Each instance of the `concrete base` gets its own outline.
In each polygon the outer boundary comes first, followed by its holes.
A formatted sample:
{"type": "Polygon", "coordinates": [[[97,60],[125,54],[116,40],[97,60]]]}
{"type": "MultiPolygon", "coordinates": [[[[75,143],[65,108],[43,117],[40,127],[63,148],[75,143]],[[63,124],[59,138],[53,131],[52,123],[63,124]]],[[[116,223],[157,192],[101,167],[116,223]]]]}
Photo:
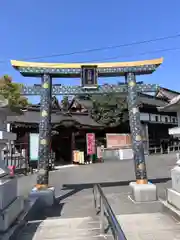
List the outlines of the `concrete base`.
{"type": "Polygon", "coordinates": [[[17,198],[5,209],[0,213],[0,232],[4,232],[8,230],[12,223],[16,220],[23,210],[24,208],[24,199],[20,198],[17,198]]]}
{"type": "Polygon", "coordinates": [[[178,166],[174,167],[171,171],[172,185],[172,189],[173,189],[178,192],[180,193],[180,167],[178,166]]]}
{"type": "Polygon", "coordinates": [[[146,184],[137,184],[136,182],[132,182],[128,185],[130,186],[132,191],[131,193],[131,197],[134,201],[139,202],[147,202],[156,201],[157,199],[157,192],[156,185],[150,183],[146,184]]]}
{"type": "Polygon", "coordinates": [[[180,210],[180,193],[172,189],[167,189],[167,202],[174,206],[175,207],[180,210]]]}
{"type": "Polygon", "coordinates": [[[17,179],[13,178],[15,179],[2,178],[1,180],[0,178],[0,210],[2,210],[6,208],[10,203],[16,199],[17,195],[17,179]]]}
{"type": "Polygon", "coordinates": [[[131,148],[126,148],[128,149],[104,149],[104,151],[102,153],[102,157],[106,162],[106,160],[110,160],[111,162],[111,159],[116,160],[126,160],[133,159],[133,152],[131,148]]]}
{"type": "Polygon", "coordinates": [[[49,207],[53,205],[55,200],[55,190],[52,186],[52,188],[50,188],[43,190],[38,190],[35,188],[33,189],[29,195],[30,198],[37,198],[39,202],[39,203],[42,207],[46,206],[49,207]]]}

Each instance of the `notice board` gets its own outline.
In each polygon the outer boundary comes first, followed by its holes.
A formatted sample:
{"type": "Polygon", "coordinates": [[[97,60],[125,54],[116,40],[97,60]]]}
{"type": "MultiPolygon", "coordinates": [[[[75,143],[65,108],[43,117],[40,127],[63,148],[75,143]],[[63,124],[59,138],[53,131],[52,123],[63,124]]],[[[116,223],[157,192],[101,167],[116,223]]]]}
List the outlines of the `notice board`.
{"type": "Polygon", "coordinates": [[[108,133],[107,135],[106,133],[106,147],[109,148],[122,148],[131,146],[131,138],[130,134],[112,134],[108,133]]]}

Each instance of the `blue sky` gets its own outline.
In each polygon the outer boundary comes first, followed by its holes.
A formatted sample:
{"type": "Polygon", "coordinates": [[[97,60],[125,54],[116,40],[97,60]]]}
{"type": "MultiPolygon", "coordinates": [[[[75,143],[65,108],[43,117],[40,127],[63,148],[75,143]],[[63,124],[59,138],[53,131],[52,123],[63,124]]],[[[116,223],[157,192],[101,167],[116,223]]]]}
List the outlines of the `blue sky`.
{"type": "MultiPolygon", "coordinates": [[[[20,60],[24,58],[30,58],[47,55],[66,53],[76,51],[122,44],[151,39],[180,33],[180,19],[179,14],[180,4],[180,0],[163,1],[165,0],[153,0],[149,1],[139,0],[135,1],[131,0],[113,0],[109,1],[99,0],[93,0],[89,1],[85,0],[31,0],[27,1],[21,0],[7,0],[0,3],[1,14],[0,15],[1,37],[0,60],[4,62],[0,64],[0,75],[7,74],[12,76],[14,81],[29,84],[39,83],[40,79],[24,78],[10,66],[10,59],[20,60]]],[[[89,53],[41,59],[38,61],[51,62],[72,62],[95,61],[93,60],[103,61],[107,58],[115,58],[110,61],[127,61],[147,59],[151,59],[164,56],[164,63],[154,74],[137,78],[147,83],[156,83],[165,87],[180,91],[180,84],[179,80],[180,70],[180,50],[172,51],[167,51],[141,55],[143,53],[154,51],[161,49],[176,48],[180,48],[180,36],[179,38],[139,45],[89,53]]],[[[81,82],[77,79],[57,79],[55,83],[72,84],[76,85],[81,82]]],[[[115,83],[124,79],[112,78],[114,79],[100,79],[100,83],[105,82],[115,83]]],[[[30,100],[37,100],[36,97],[30,100]]]]}

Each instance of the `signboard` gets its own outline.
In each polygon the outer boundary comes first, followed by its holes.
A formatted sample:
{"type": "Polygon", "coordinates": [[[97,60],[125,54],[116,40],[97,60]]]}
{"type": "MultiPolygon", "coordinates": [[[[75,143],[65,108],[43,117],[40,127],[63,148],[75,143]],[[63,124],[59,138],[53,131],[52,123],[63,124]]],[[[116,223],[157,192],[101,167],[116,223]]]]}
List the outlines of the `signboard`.
{"type": "Polygon", "coordinates": [[[87,88],[97,88],[97,79],[98,75],[97,70],[97,66],[82,66],[81,69],[81,81],[82,87],[87,88]]]}
{"type": "Polygon", "coordinates": [[[96,153],[95,146],[95,134],[93,133],[87,133],[86,136],[87,152],[88,155],[92,155],[96,153]]]}
{"type": "Polygon", "coordinates": [[[37,161],[38,159],[38,157],[39,153],[38,155],[39,145],[39,134],[34,133],[30,133],[30,161],[37,161]]]}
{"type": "Polygon", "coordinates": [[[130,134],[106,134],[106,147],[109,148],[122,148],[131,146],[131,138],[130,134]]]}

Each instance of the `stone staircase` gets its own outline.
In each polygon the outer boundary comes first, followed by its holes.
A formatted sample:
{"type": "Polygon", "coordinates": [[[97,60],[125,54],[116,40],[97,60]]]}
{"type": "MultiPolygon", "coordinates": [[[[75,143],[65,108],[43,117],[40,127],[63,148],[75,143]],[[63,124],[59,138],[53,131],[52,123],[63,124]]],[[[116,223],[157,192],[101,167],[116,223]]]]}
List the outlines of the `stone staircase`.
{"type": "Polygon", "coordinates": [[[59,239],[59,240],[63,239],[64,240],[68,239],[75,240],[88,240],[93,239],[95,240],[106,239],[110,240],[113,239],[112,235],[101,235],[100,232],[100,226],[98,218],[88,217],[85,217],[81,218],[53,218],[40,221],[36,221],[28,222],[26,226],[22,229],[21,233],[16,237],[16,239],[21,240],[41,240],[50,239],[55,240],[59,239]]]}
{"type": "Polygon", "coordinates": [[[112,235],[111,231],[106,234],[101,235],[100,230],[100,221],[99,216],[96,215],[94,205],[93,198],[92,189],[84,190],[69,190],[65,191],[61,190],[61,197],[57,200],[55,205],[52,207],[44,209],[43,212],[39,212],[36,214],[36,218],[30,219],[33,221],[28,221],[27,223],[19,233],[13,240],[44,240],[49,239],[59,240],[63,239],[64,240],[68,239],[75,240],[84,240],[95,239],[93,240],[105,239],[112,240],[112,235]]]}

